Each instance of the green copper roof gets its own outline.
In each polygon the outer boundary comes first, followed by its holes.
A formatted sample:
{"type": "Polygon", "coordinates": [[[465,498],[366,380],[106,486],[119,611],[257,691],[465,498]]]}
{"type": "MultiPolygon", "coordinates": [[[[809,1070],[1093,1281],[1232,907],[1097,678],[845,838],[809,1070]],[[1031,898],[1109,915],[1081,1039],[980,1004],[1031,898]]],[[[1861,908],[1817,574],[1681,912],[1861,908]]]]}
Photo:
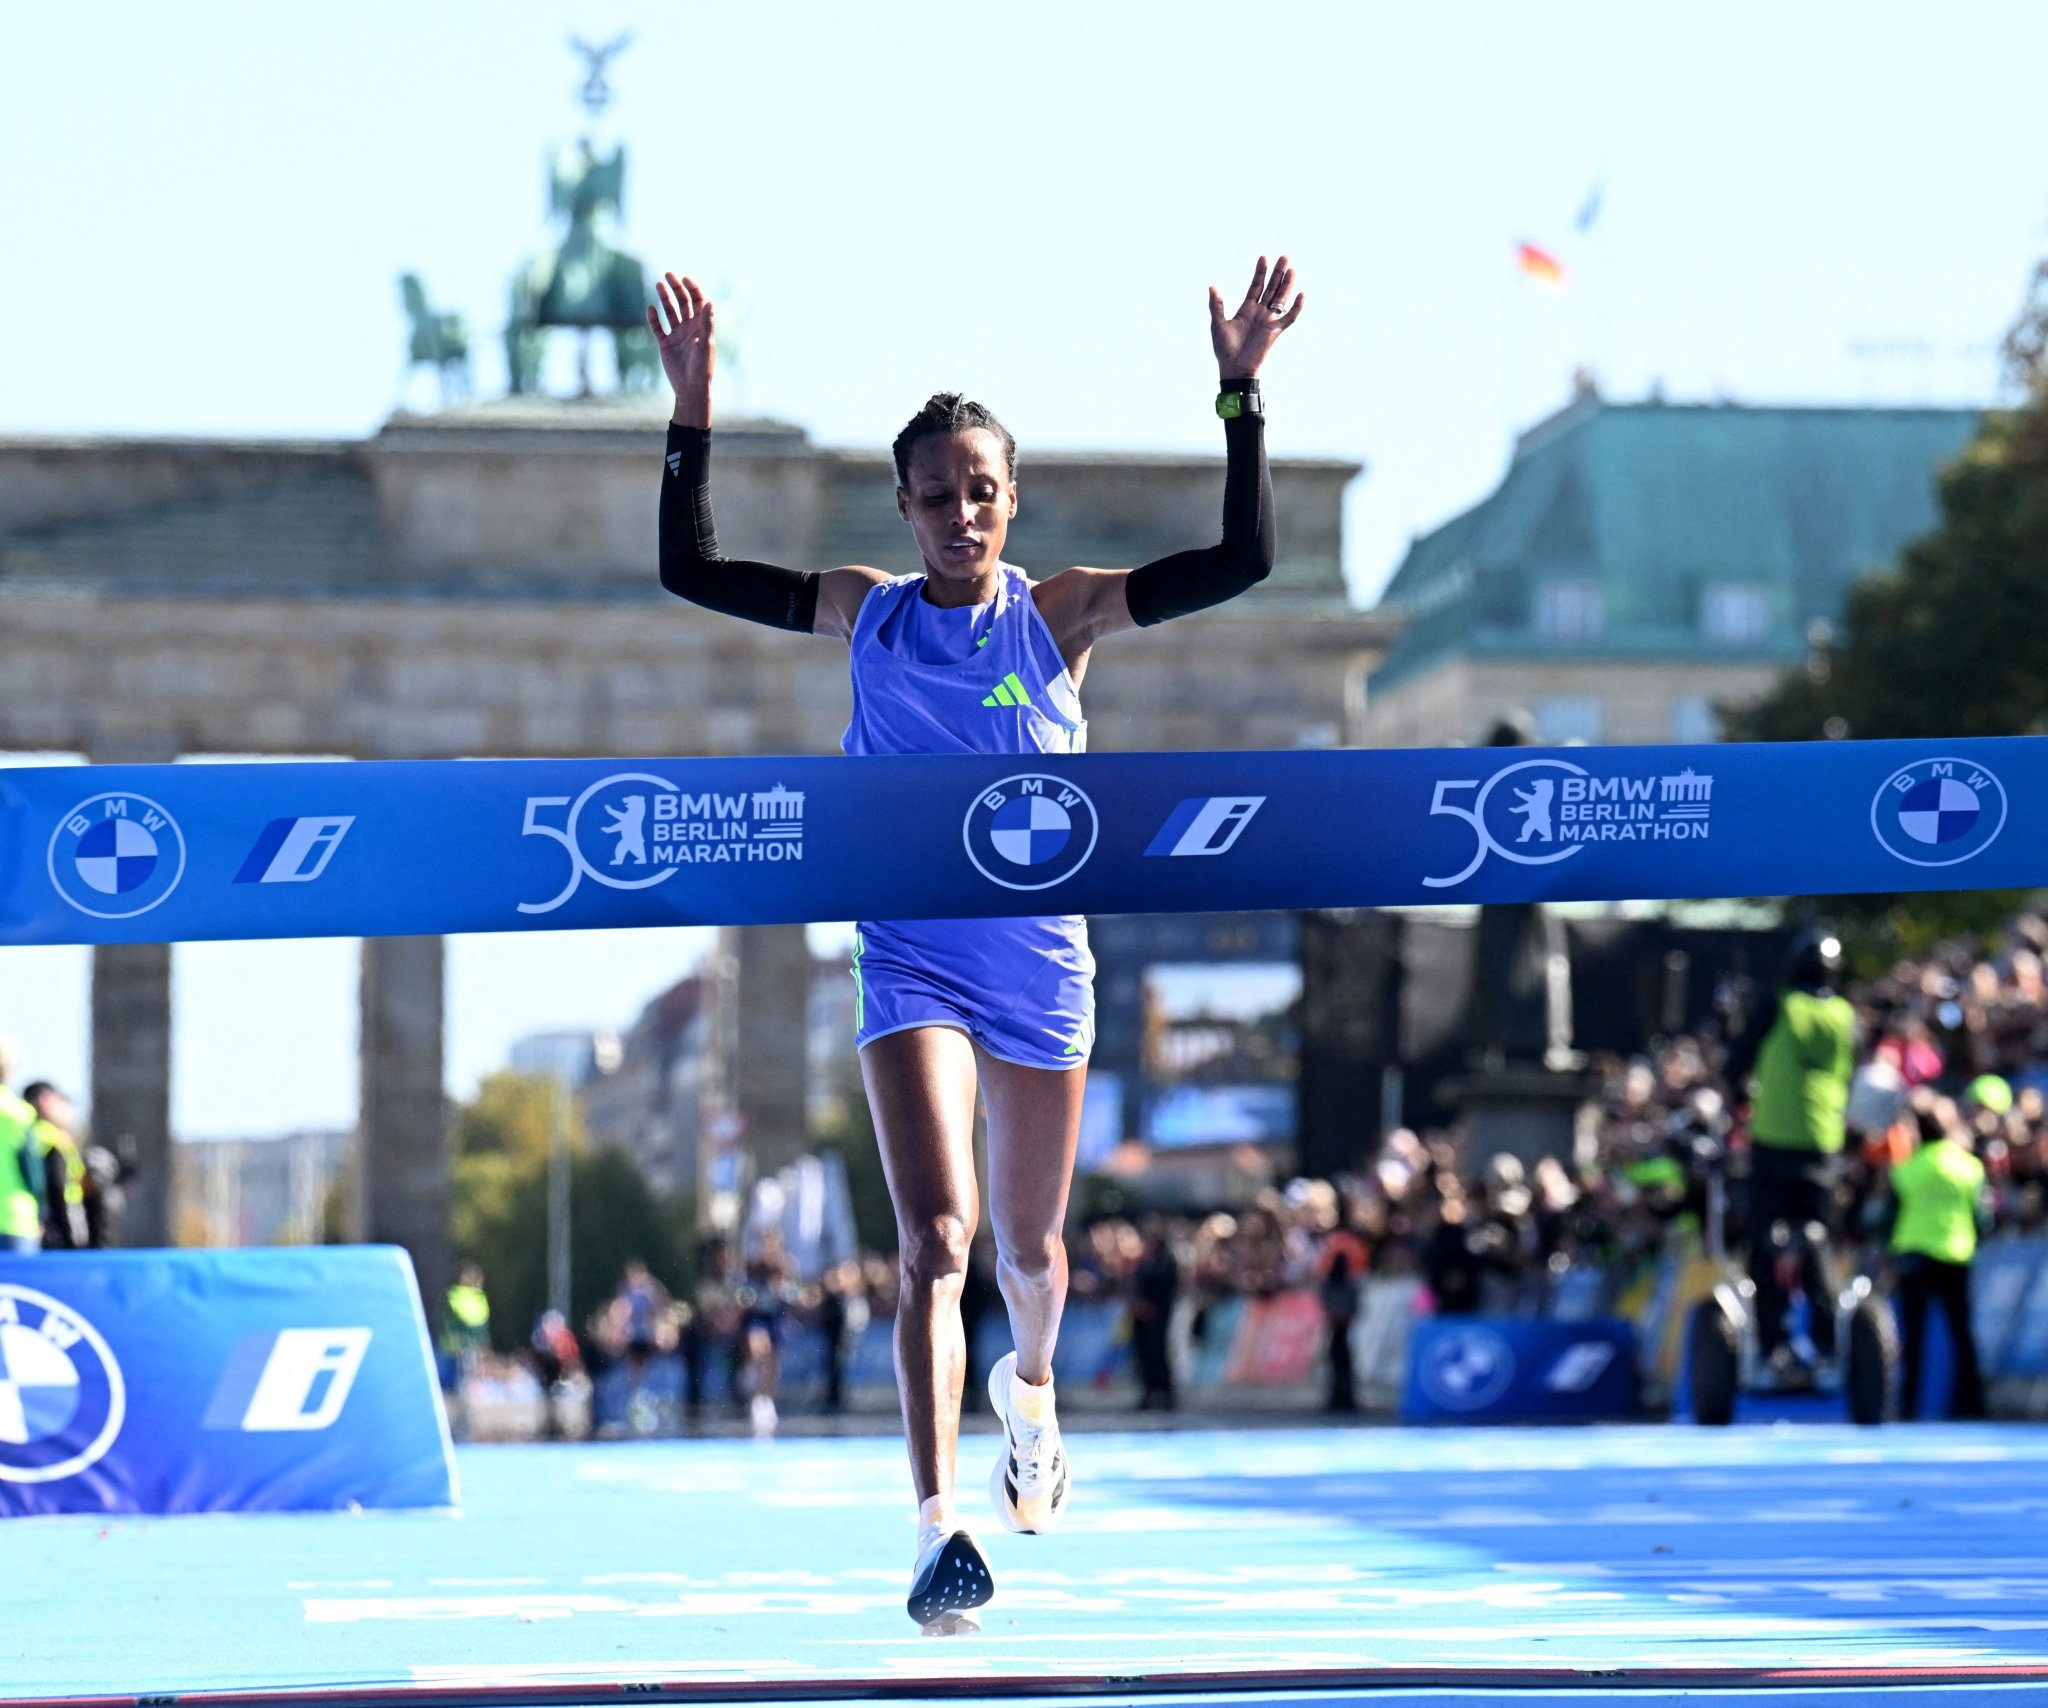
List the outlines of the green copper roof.
{"type": "Polygon", "coordinates": [[[1803,655],[1808,624],[1836,617],[1850,583],[1895,561],[1902,546],[1935,526],[1937,467],[1961,449],[1982,420],[1977,410],[1772,408],[1609,404],[1587,396],[1522,436],[1501,486],[1481,503],[1414,542],[1380,602],[1408,624],[1371,684],[1382,689],[1455,654],[1524,658],[1793,660],[1803,655]],[[1554,620],[1560,591],[1573,611],[1598,607],[1596,634],[1554,620]],[[1716,637],[1710,607],[1743,613],[1716,637]]]}

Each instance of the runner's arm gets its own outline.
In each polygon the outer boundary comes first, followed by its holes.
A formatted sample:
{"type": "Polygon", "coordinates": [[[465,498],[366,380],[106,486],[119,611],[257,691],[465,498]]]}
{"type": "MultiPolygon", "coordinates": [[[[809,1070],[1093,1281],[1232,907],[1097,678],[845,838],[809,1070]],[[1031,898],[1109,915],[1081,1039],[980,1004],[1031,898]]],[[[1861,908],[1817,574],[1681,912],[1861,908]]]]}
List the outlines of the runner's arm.
{"type": "Polygon", "coordinates": [[[878,571],[856,568],[805,573],[751,560],[725,558],[718,550],[709,490],[711,376],[715,362],[715,307],[695,281],[669,273],[656,283],[658,304],[647,308],[647,322],[677,401],[667,437],[658,529],[659,574],[664,589],[710,609],[788,631],[848,636],[867,588],[884,578],[878,571]]]}
{"type": "Polygon", "coordinates": [[[1133,626],[1144,627],[1223,603],[1267,578],[1275,558],[1275,530],[1271,479],[1260,416],[1247,414],[1225,420],[1226,468],[1222,539],[1215,545],[1171,554],[1134,568],[1124,577],[1123,598],[1133,626]]]}
{"type": "Polygon", "coordinates": [[[709,487],[711,429],[669,424],[658,526],[659,576],[664,590],[707,608],[769,626],[805,633],[815,632],[821,576],[752,560],[727,558],[718,550],[709,487]]]}
{"type": "MultiPolygon", "coordinates": [[[[1223,536],[1217,545],[1174,553],[1127,571],[1075,569],[1049,579],[1038,591],[1040,606],[1065,651],[1078,656],[1102,636],[1221,605],[1268,576],[1275,558],[1274,505],[1261,415],[1249,411],[1225,418],[1226,461],[1223,536]]],[[[1301,315],[1303,297],[1287,302],[1296,275],[1284,255],[1269,272],[1262,256],[1238,313],[1226,317],[1220,293],[1210,289],[1212,339],[1222,384],[1231,391],[1256,390],[1257,373],[1273,343],[1301,315]]]]}

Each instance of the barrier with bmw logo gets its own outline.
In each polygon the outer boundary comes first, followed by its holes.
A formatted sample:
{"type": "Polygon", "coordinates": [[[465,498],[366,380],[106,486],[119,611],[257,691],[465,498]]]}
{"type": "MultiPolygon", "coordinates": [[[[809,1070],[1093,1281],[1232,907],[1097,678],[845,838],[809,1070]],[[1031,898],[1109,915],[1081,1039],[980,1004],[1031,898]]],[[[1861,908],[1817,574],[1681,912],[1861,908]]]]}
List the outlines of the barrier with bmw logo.
{"type": "Polygon", "coordinates": [[[1614,1419],[1632,1417],[1637,1411],[1634,1331],[1627,1321],[1605,1318],[1574,1322],[1498,1317],[1436,1317],[1418,1321],[1411,1336],[1408,1369],[1399,1411],[1403,1421],[1442,1423],[1614,1419]]]}
{"type": "Polygon", "coordinates": [[[413,1272],[403,1250],[356,1246],[297,1250],[96,1252],[0,1258],[0,1517],[71,1512],[160,1513],[450,1506],[457,1500],[454,1463],[413,1272]]]}
{"type": "Polygon", "coordinates": [[[1190,753],[1048,757],[1021,771],[1017,756],[195,765],[0,770],[0,943],[118,942],[260,937],[428,935],[520,929],[1396,905],[1434,902],[1704,897],[2036,886],[2048,881],[2048,742],[2004,739],[1625,748],[1190,753]]]}

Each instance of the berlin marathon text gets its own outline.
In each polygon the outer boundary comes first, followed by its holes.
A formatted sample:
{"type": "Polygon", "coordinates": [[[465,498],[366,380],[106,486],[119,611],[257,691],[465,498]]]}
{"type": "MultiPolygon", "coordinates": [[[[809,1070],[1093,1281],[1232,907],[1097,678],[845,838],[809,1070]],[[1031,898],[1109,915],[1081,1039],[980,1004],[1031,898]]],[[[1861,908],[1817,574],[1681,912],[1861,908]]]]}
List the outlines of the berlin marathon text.
{"type": "Polygon", "coordinates": [[[1608,820],[1580,823],[1566,819],[1557,828],[1557,840],[1579,842],[1624,840],[1707,840],[1709,833],[1708,823],[1703,820],[1608,820]]]}
{"type": "Polygon", "coordinates": [[[652,863],[659,865],[718,863],[741,861],[802,861],[803,842],[789,837],[755,838],[750,824],[727,821],[709,823],[695,822],[653,825],[652,863]]]}

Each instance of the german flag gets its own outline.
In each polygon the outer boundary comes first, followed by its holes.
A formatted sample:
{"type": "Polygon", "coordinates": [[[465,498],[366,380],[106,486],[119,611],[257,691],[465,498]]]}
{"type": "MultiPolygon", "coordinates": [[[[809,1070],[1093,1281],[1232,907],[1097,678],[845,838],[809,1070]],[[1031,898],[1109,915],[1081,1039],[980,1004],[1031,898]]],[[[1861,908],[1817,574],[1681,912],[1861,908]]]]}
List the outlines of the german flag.
{"type": "Polygon", "coordinates": [[[1535,244],[1524,241],[1516,244],[1516,264],[1523,274],[1544,284],[1555,286],[1566,282],[1566,269],[1557,257],[1535,244]]]}

